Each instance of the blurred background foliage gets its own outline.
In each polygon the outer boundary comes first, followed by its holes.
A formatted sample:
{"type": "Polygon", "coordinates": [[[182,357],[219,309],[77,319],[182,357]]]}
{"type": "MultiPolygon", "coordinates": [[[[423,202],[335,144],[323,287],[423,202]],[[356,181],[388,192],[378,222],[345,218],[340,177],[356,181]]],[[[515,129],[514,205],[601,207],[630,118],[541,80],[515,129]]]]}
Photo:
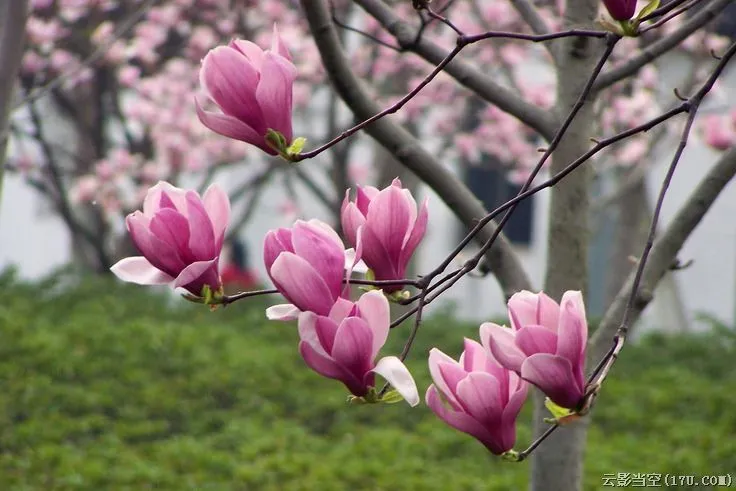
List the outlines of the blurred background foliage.
{"type": "MultiPolygon", "coordinates": [[[[321,378],[306,368],[297,351],[298,336],[294,325],[266,322],[262,300],[244,301],[214,312],[166,294],[101,278],[79,279],[62,271],[39,283],[24,283],[8,270],[0,278],[3,294],[0,316],[0,489],[11,491],[42,490],[389,490],[519,490],[527,488],[528,463],[511,464],[492,457],[474,440],[445,426],[424,406],[412,409],[406,405],[346,406],[347,392],[340,383],[321,378]]],[[[595,407],[586,463],[585,489],[602,489],[602,475],[618,472],[720,474],[736,472],[736,333],[708,318],[711,328],[703,332],[676,335],[648,334],[624,350],[595,407]]],[[[449,313],[437,313],[424,324],[408,362],[423,394],[429,382],[425,356],[433,345],[455,357],[461,350],[462,336],[477,337],[477,325],[456,323],[449,313]]],[[[516,448],[528,444],[530,408],[524,409],[516,448]]],[[[385,350],[399,351],[407,332],[403,326],[394,332],[385,350]]]]}

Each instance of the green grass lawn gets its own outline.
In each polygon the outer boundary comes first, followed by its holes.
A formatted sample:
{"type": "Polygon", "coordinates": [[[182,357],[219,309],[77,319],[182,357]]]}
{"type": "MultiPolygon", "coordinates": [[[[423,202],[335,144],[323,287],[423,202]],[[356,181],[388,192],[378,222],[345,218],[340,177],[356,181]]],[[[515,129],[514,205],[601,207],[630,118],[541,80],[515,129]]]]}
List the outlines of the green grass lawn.
{"type": "MultiPolygon", "coordinates": [[[[474,440],[443,425],[424,405],[411,409],[407,404],[347,406],[347,392],[340,383],[324,379],[306,368],[297,351],[298,336],[294,325],[266,322],[261,301],[241,302],[215,312],[138,287],[97,278],[79,282],[63,274],[37,284],[23,284],[7,272],[1,279],[0,318],[0,490],[338,490],[526,490],[529,464],[500,462],[474,440]]],[[[621,472],[696,474],[736,474],[736,335],[722,326],[711,333],[671,337],[653,334],[626,348],[597,402],[587,448],[586,489],[602,489],[602,474],[621,472]]],[[[477,325],[460,324],[440,314],[424,324],[409,363],[422,393],[429,383],[425,356],[433,345],[456,357],[464,336],[477,337],[477,325]]],[[[517,449],[523,448],[530,440],[530,406],[522,414],[517,449]]],[[[393,334],[385,353],[399,351],[407,331],[400,327],[393,334]]]]}

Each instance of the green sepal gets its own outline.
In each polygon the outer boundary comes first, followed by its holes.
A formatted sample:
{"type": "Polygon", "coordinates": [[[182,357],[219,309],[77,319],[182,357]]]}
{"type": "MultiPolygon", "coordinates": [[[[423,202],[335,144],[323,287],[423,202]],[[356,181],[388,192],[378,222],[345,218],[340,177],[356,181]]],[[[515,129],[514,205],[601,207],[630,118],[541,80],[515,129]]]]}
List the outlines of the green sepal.
{"type": "Polygon", "coordinates": [[[651,0],[638,14],[634,19],[637,23],[637,27],[642,18],[650,14],[658,8],[660,4],[660,0],[651,0]]]}
{"type": "Polygon", "coordinates": [[[407,290],[396,291],[386,295],[390,302],[399,303],[403,300],[408,300],[411,296],[411,292],[407,290]]]}
{"type": "Polygon", "coordinates": [[[395,389],[390,389],[392,390],[387,391],[383,396],[378,402],[389,404],[394,404],[400,402],[404,400],[403,396],[395,389]]]}
{"type": "Polygon", "coordinates": [[[307,139],[303,137],[298,137],[292,141],[291,146],[290,144],[286,150],[286,153],[288,157],[298,156],[302,151],[307,141],[307,139]]]}
{"type": "Polygon", "coordinates": [[[506,461],[513,462],[519,462],[520,460],[519,453],[516,451],[512,449],[505,452],[505,453],[501,454],[501,458],[506,461]]]}
{"type": "Polygon", "coordinates": [[[636,20],[631,20],[619,21],[619,25],[621,26],[621,31],[624,36],[630,37],[634,37],[638,36],[638,27],[641,21],[636,20]]]}
{"type": "Polygon", "coordinates": [[[346,401],[350,404],[360,405],[365,404],[378,404],[376,403],[394,404],[404,400],[403,396],[394,389],[388,391],[382,395],[380,393],[375,387],[370,387],[368,393],[364,396],[349,395],[346,401]]]}
{"type": "Polygon", "coordinates": [[[282,156],[286,157],[287,142],[284,136],[279,132],[269,128],[266,133],[265,137],[267,144],[282,156]]]}
{"type": "Polygon", "coordinates": [[[550,412],[554,418],[545,418],[543,422],[551,424],[565,425],[578,420],[581,416],[576,411],[561,407],[546,397],[545,402],[545,406],[550,412]]]}

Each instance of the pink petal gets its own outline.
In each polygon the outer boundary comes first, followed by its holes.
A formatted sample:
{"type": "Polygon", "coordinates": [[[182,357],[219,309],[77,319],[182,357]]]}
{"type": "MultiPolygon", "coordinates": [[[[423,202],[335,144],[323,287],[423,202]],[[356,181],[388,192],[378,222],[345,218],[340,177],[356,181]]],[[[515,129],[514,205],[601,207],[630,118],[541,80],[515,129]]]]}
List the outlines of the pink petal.
{"type": "Polygon", "coordinates": [[[380,191],[376,188],[371,186],[365,186],[361,187],[359,186],[356,190],[356,199],[355,203],[358,209],[362,215],[367,216],[370,203],[374,197],[378,195],[380,191]]]}
{"type": "Polygon", "coordinates": [[[226,192],[216,184],[212,184],[206,191],[202,199],[205,210],[212,223],[215,237],[215,249],[219,252],[222,248],[226,229],[229,224],[231,208],[229,198],[226,192]]]}
{"type": "Polygon", "coordinates": [[[524,290],[514,294],[507,302],[510,320],[513,329],[517,331],[526,325],[533,324],[539,324],[537,316],[538,295],[528,291],[524,290]]]}
{"type": "Polygon", "coordinates": [[[221,252],[215,249],[215,238],[213,229],[213,225],[207,213],[199,196],[193,191],[187,192],[187,207],[190,232],[189,248],[195,259],[202,261],[211,259],[217,256],[221,252]]]}
{"type": "Polygon", "coordinates": [[[360,380],[372,367],[371,349],[373,340],[373,334],[366,322],[359,318],[353,317],[348,317],[341,323],[336,332],[332,349],[331,356],[337,363],[360,380]]]}
{"type": "Polygon", "coordinates": [[[491,428],[500,425],[503,408],[500,391],[500,386],[497,380],[489,374],[482,372],[472,372],[459,382],[456,391],[457,397],[466,411],[487,428],[491,428]]]}
{"type": "Polygon", "coordinates": [[[260,79],[256,92],[256,99],[261,107],[266,128],[278,131],[285,137],[287,144],[291,142],[293,137],[292,130],[292,97],[293,91],[292,87],[297,74],[295,66],[283,57],[266,51],[261,69],[260,79]]]}
{"type": "Polygon", "coordinates": [[[372,333],[372,346],[370,359],[373,360],[386,342],[390,328],[390,309],[388,301],[380,290],[375,290],[363,294],[358,301],[357,305],[360,312],[360,317],[365,320],[372,333]]]}
{"type": "Polygon", "coordinates": [[[403,247],[401,254],[400,262],[405,268],[425,234],[428,221],[428,202],[426,198],[414,223],[414,226],[403,247]]]}
{"type": "Polygon", "coordinates": [[[271,51],[281,56],[289,61],[293,60],[286,46],[280,36],[276,25],[275,23],[273,27],[272,40],[271,51]]]}
{"type": "Polygon", "coordinates": [[[291,230],[284,228],[278,228],[280,229],[268,231],[264,239],[264,244],[263,248],[264,252],[264,261],[266,269],[269,273],[273,263],[281,252],[294,252],[291,240],[291,230]]]}
{"type": "Polygon", "coordinates": [[[354,315],[355,304],[352,302],[344,298],[337,298],[329,313],[328,317],[338,324],[345,318],[350,315],[354,315]]]}
{"type": "Polygon", "coordinates": [[[220,108],[224,114],[232,116],[245,123],[261,135],[265,135],[266,131],[265,120],[256,96],[256,91],[259,83],[260,75],[250,62],[247,57],[237,50],[226,46],[219,46],[210,51],[203,60],[200,72],[200,82],[210,97],[220,108]]]}
{"type": "Polygon", "coordinates": [[[304,259],[289,252],[283,252],[277,258],[270,269],[271,275],[282,293],[287,299],[302,311],[312,311],[320,315],[328,315],[334,302],[334,297],[319,273],[304,259]]]}
{"type": "Polygon", "coordinates": [[[182,260],[186,263],[194,260],[190,252],[189,245],[190,235],[189,224],[186,218],[180,213],[174,209],[166,208],[158,211],[150,222],[150,231],[158,238],[169,245],[177,251],[182,260]]]}
{"type": "MultiPolygon", "coordinates": [[[[315,352],[325,358],[332,359],[329,353],[321,342],[317,329],[317,325],[319,320],[324,318],[312,312],[301,312],[298,316],[298,333],[301,341],[310,345],[315,352]]],[[[337,328],[337,325],[335,325],[335,332],[337,328]]]]}
{"type": "Polygon", "coordinates": [[[150,218],[160,209],[161,195],[165,193],[174,204],[178,211],[182,213],[186,213],[186,198],[185,200],[186,191],[176,187],[165,181],[160,181],[149,189],[143,203],[143,214],[150,218]]]}
{"type": "Polygon", "coordinates": [[[163,271],[174,278],[186,265],[175,248],[159,239],[149,231],[150,222],[141,212],[137,211],[126,217],[126,224],[132,240],[138,249],[149,262],[155,267],[163,271]]]}
{"type": "Polygon", "coordinates": [[[410,225],[411,211],[401,189],[394,186],[389,186],[383,190],[371,201],[366,219],[368,228],[375,234],[377,239],[384,247],[388,256],[393,262],[395,268],[401,253],[403,243],[410,225]]]}
{"type": "Polygon", "coordinates": [[[299,351],[305,362],[309,367],[319,374],[325,377],[340,380],[348,379],[348,376],[345,372],[335,361],[320,354],[308,343],[303,341],[299,343],[299,351]]]}
{"type": "Polygon", "coordinates": [[[110,268],[111,272],[123,281],[144,285],[161,285],[170,283],[174,280],[171,276],[156,268],[144,257],[140,256],[135,256],[122,259],[110,268]]]}
{"type": "Polygon", "coordinates": [[[372,371],[384,378],[395,389],[399,392],[407,403],[413,407],[419,404],[419,396],[416,384],[407,367],[396,356],[388,356],[379,360],[372,371]]]}
{"type": "Polygon", "coordinates": [[[544,392],[552,401],[564,408],[573,409],[578,405],[583,395],[583,390],[573,373],[572,366],[567,359],[555,355],[544,353],[529,356],[522,366],[521,376],[544,392]]]}
{"type": "Polygon", "coordinates": [[[268,320],[288,321],[297,319],[301,311],[295,306],[292,304],[279,304],[266,308],[266,316],[268,320]]]}
{"type": "Polygon", "coordinates": [[[174,286],[179,287],[186,288],[195,295],[201,295],[201,287],[208,284],[212,290],[217,290],[220,285],[218,270],[219,257],[215,257],[214,259],[195,262],[184,268],[174,281],[174,286]]]}
{"type": "Polygon", "coordinates": [[[484,349],[480,344],[468,338],[464,338],[464,350],[460,359],[460,363],[466,372],[479,371],[485,371],[487,359],[486,351],[484,349]]]}
{"type": "Polygon", "coordinates": [[[182,213],[186,213],[186,191],[172,185],[165,181],[159,181],[157,184],[149,189],[143,202],[143,214],[150,218],[154,216],[157,211],[161,209],[161,201],[162,195],[166,194],[169,200],[173,202],[176,209],[182,213]]]}
{"type": "Polygon", "coordinates": [[[276,155],[278,153],[267,145],[265,139],[265,132],[262,134],[255,130],[250,126],[242,121],[230,115],[224,114],[213,113],[202,109],[199,103],[195,98],[196,109],[199,120],[207,127],[211,130],[221,135],[257,146],[266,152],[272,155],[276,155]]]}
{"type": "Polygon", "coordinates": [[[235,39],[230,42],[228,46],[236,50],[246,57],[257,72],[260,72],[263,60],[264,52],[258,45],[248,40],[235,39]]]}
{"type": "Polygon", "coordinates": [[[396,267],[396,263],[388,252],[384,245],[379,238],[373,231],[369,222],[359,228],[360,234],[360,241],[357,247],[361,249],[362,256],[367,266],[371,268],[377,280],[399,279],[396,267]]]}
{"type": "Polygon", "coordinates": [[[452,390],[445,380],[440,368],[441,365],[450,364],[455,364],[460,368],[458,362],[436,348],[432,348],[429,353],[428,364],[431,376],[434,383],[448,401],[456,407],[459,407],[459,403],[454,393],[454,385],[452,390]]]}
{"type": "Polygon", "coordinates": [[[336,335],[339,327],[338,324],[327,317],[322,316],[318,316],[315,325],[315,331],[319,342],[325,352],[331,356],[336,335]]]}
{"type": "Polygon", "coordinates": [[[557,335],[546,327],[538,325],[528,325],[517,331],[515,338],[516,344],[527,356],[539,353],[548,353],[552,354],[556,353],[557,347],[557,335]]]}
{"type": "Polygon", "coordinates": [[[354,203],[348,201],[347,190],[346,196],[341,209],[341,222],[342,228],[348,243],[354,246],[357,244],[356,237],[358,228],[365,223],[365,218],[354,203]]]}
{"type": "Polygon", "coordinates": [[[520,372],[523,361],[526,359],[526,355],[517,347],[514,332],[507,328],[502,327],[492,323],[483,323],[480,328],[480,335],[483,346],[490,351],[495,359],[501,366],[513,371],[520,372]]]}
{"type": "Polygon", "coordinates": [[[297,221],[292,230],[292,242],[295,254],[307,261],[322,278],[329,289],[333,299],[339,297],[343,288],[344,268],[345,263],[344,256],[344,249],[336,244],[320,229],[305,222],[297,221]]]}
{"type": "Polygon", "coordinates": [[[485,427],[471,416],[463,412],[455,411],[446,407],[440,398],[438,390],[434,385],[430,385],[426,393],[425,398],[428,407],[441,419],[450,426],[458,430],[476,438],[488,448],[494,454],[499,455],[510,449],[508,448],[499,448],[494,439],[485,427]]]}
{"type": "Polygon", "coordinates": [[[540,292],[538,296],[538,304],[537,321],[535,324],[541,325],[557,333],[560,313],[560,306],[550,297],[543,292],[540,292]]]}
{"type": "Polygon", "coordinates": [[[570,361],[577,376],[582,384],[584,376],[585,353],[586,349],[588,330],[584,307],[582,301],[582,296],[580,292],[567,292],[563,297],[561,305],[561,311],[556,354],[565,358],[570,361]]]}

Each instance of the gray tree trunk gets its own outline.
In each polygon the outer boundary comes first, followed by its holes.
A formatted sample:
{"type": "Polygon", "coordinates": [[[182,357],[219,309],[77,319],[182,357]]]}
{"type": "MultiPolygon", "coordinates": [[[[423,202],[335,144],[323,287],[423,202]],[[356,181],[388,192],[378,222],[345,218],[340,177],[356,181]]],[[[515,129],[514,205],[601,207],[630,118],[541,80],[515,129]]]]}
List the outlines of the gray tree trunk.
{"type": "MultiPolygon", "coordinates": [[[[547,267],[544,290],[558,302],[565,290],[587,290],[587,251],[589,239],[588,225],[590,172],[587,166],[582,166],[551,190],[547,267]]],[[[532,454],[530,488],[534,491],[574,491],[582,489],[583,463],[587,422],[559,429],[532,454]]],[[[575,104],[601,52],[601,41],[586,38],[569,38],[558,44],[560,65],[558,69],[557,112],[564,117],[575,104]]],[[[594,124],[592,101],[588,101],[578,114],[553,156],[550,173],[557,173],[589,148],[594,124]]],[[[569,0],[566,10],[565,28],[591,26],[598,13],[599,3],[594,0],[569,0]]],[[[548,415],[543,405],[543,398],[538,393],[534,399],[534,432],[536,437],[548,428],[542,419],[548,415]]]]}
{"type": "Polygon", "coordinates": [[[8,123],[13,104],[13,96],[23,52],[25,27],[28,8],[28,0],[0,0],[0,199],[2,195],[3,174],[5,166],[9,123],[8,123]]]}

